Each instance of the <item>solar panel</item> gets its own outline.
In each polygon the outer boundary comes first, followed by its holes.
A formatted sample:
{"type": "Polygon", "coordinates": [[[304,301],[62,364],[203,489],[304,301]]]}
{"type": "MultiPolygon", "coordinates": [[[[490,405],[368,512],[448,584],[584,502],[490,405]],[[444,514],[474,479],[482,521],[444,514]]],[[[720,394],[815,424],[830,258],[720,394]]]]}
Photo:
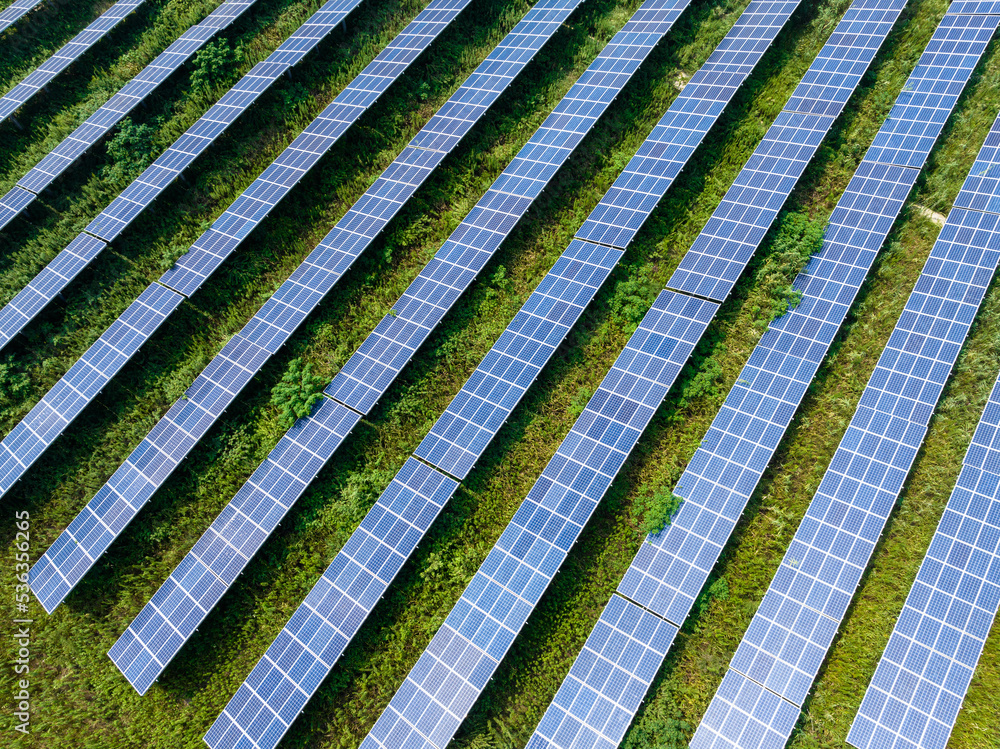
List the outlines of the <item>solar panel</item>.
{"type": "MultiPolygon", "coordinates": [[[[243,746],[274,747],[333,666],[457,486],[456,481],[410,457],[269,648],[204,738],[212,749],[243,746]]],[[[323,407],[348,410],[325,399],[323,407]]]]}
{"type": "MultiPolygon", "coordinates": [[[[336,263],[328,270],[323,267],[330,254],[330,245],[318,248],[266,304],[242,331],[229,342],[135,452],[140,453],[156,447],[162,456],[158,473],[132,489],[131,505],[135,512],[144,504],[237,394],[302,321],[346,268],[340,267],[342,255],[335,253],[336,263]],[[175,424],[179,412],[186,424],[180,438],[175,424]]],[[[544,39],[527,37],[526,33],[549,37],[574,7],[565,0],[542,0],[477,70],[496,68],[496,59],[509,57],[513,50],[539,49],[544,39]]],[[[432,152],[409,148],[384,174],[397,178],[413,161],[412,156],[432,152]]],[[[516,67],[505,65],[506,72],[512,75],[524,68],[522,64],[516,67]]],[[[467,97],[470,88],[463,85],[455,96],[467,97]]],[[[430,163],[431,169],[446,153],[434,152],[437,158],[430,163]]],[[[442,119],[435,117],[427,125],[437,128],[442,119]]],[[[503,82],[496,79],[496,96],[504,88],[503,82]]],[[[485,112],[488,101],[481,96],[483,107],[476,116],[485,112]]],[[[482,79],[470,79],[481,92],[482,79]]],[[[470,128],[475,120],[466,119],[463,126],[470,128]]],[[[381,179],[368,192],[380,190],[381,179]]],[[[521,52],[520,57],[525,65],[528,57],[521,52]]],[[[427,176],[429,170],[420,174],[421,180],[427,176]]],[[[177,650],[183,644],[182,640],[175,643],[177,650]]],[[[350,211],[343,221],[350,220],[350,211]]],[[[159,656],[166,657],[161,648],[159,656]]]]}
{"type": "Polygon", "coordinates": [[[749,749],[783,749],[798,717],[799,709],[735,670],[728,670],[699,727],[699,731],[689,744],[692,749],[730,749],[737,746],[749,749]]]}
{"type": "Polygon", "coordinates": [[[981,419],[973,436],[971,444],[964,459],[964,464],[990,472],[1000,474],[1000,382],[994,388],[981,419]]]}
{"type": "Polygon", "coordinates": [[[618,595],[613,595],[539,725],[525,749],[554,749],[559,746],[577,749],[617,749],[628,727],[677,632],[676,627],[618,595]]]}
{"type": "MultiPolygon", "coordinates": [[[[846,432],[758,610],[729,667],[796,705],[802,705],[847,609],[920,446],[935,405],[1000,260],[997,214],[953,208],[863,393],[846,432]]],[[[979,154],[973,175],[995,165],[996,149],[989,145],[979,154]]],[[[926,689],[916,701],[912,727],[925,724],[926,689]]],[[[942,694],[942,701],[955,708],[935,714],[940,723],[953,722],[959,703],[942,694]]],[[[899,705],[893,705],[885,716],[887,726],[898,725],[899,705]]],[[[691,743],[697,749],[714,734],[699,729],[691,743]]],[[[899,696],[915,684],[908,676],[901,681],[899,696]]],[[[875,711],[883,705],[873,696],[867,709],[875,711]]],[[[746,746],[733,735],[723,737],[734,746],[746,746]]],[[[884,158],[882,145],[871,148],[876,158],[884,158]]],[[[940,725],[928,737],[937,743],[940,725]]],[[[1000,133],[1000,116],[990,132],[1000,133]]],[[[880,679],[893,672],[888,666],[880,679]]]]}
{"type": "MultiPolygon", "coordinates": [[[[101,139],[116,124],[219,31],[227,27],[258,0],[226,0],[202,21],[189,29],[170,45],[137,75],[51,151],[16,184],[0,202],[7,206],[14,204],[9,201],[21,190],[35,194],[27,201],[16,202],[19,212],[60,175],[91,146],[101,139]]],[[[4,228],[18,214],[6,212],[0,213],[0,229],[4,228]]]]}
{"type": "MultiPolygon", "coordinates": [[[[1000,509],[1000,475],[965,464],[907,598],[846,740],[859,749],[921,747],[928,749],[945,748],[1000,603],[1000,562],[995,555],[1000,534],[995,520],[1000,509]]],[[[988,412],[1000,406],[1000,380],[987,406],[988,412]]]]}
{"type": "MultiPolygon", "coordinates": [[[[541,475],[413,670],[365,739],[361,747],[446,746],[541,597],[600,500],[669,389],[718,307],[716,303],[663,291],[541,475]]],[[[606,685],[605,695],[614,696],[615,685],[606,685]]]]}
{"type": "Polygon", "coordinates": [[[0,12],[0,32],[5,30],[30,11],[40,4],[42,0],[13,0],[15,1],[0,12]]]}
{"type": "Polygon", "coordinates": [[[57,51],[36,69],[17,84],[0,99],[0,122],[5,120],[54,78],[101,39],[121,21],[141,5],[146,0],[119,0],[99,17],[57,51]]]}

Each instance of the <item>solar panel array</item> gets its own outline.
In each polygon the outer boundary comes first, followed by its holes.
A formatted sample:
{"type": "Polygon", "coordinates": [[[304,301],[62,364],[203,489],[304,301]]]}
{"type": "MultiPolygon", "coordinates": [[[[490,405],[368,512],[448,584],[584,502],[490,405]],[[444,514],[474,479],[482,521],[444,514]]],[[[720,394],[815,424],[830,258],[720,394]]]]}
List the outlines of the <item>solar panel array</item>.
{"type": "MultiPolygon", "coordinates": [[[[437,138],[440,145],[449,148],[457,144],[461,133],[466,132],[576,7],[580,0],[540,0],[415,138],[424,143],[446,130],[445,138],[437,138]],[[471,109],[465,102],[474,96],[477,103],[471,109]]],[[[233,548],[240,565],[232,568],[233,577],[247,563],[275,526],[269,522],[266,533],[243,534],[242,512],[234,514],[229,509],[242,507],[252,495],[268,516],[277,512],[274,523],[283,515],[341,443],[324,439],[321,447],[310,447],[308,460],[285,442],[297,445],[300,441],[294,430],[285,437],[207,532],[206,538],[220,539],[233,548]]],[[[225,587],[201,589],[197,595],[188,589],[183,616],[172,610],[169,617],[164,617],[154,597],[111,652],[112,659],[139,692],[144,693],[205,615],[210,611],[231,581],[227,580],[225,587]],[[158,630],[175,626],[183,619],[182,638],[160,644],[153,653],[124,648],[124,641],[150,647],[158,630]],[[141,679],[135,671],[134,658],[155,658],[141,668],[141,679]]],[[[290,293],[301,298],[303,281],[295,274],[246,327],[242,336],[259,344],[266,338],[268,351],[277,350],[313,307],[287,307],[290,293]],[[280,317],[275,310],[288,310],[280,317]]],[[[227,404],[249,379],[250,370],[243,370],[227,382],[227,390],[215,400],[214,413],[227,404]]],[[[327,420],[330,409],[344,411],[345,407],[328,400],[305,424],[327,420]]],[[[182,587],[186,569],[182,562],[163,588],[182,587]]],[[[308,277],[305,283],[312,294],[305,301],[316,304],[329,287],[309,286],[308,277]]],[[[370,205],[369,195],[384,192],[387,179],[377,181],[358,205],[370,205]]],[[[448,151],[426,151],[434,156],[430,164],[440,163],[448,151]]],[[[204,376],[200,376],[189,393],[197,392],[204,376]]],[[[399,159],[386,173],[397,173],[399,159]]],[[[321,275],[321,283],[340,276],[321,275]]],[[[354,220],[350,211],[342,222],[354,220]]],[[[395,197],[403,201],[407,196],[396,192],[395,197]]],[[[197,561],[198,547],[191,551],[197,561]]],[[[188,396],[197,403],[201,398],[188,396]]],[[[405,165],[406,152],[400,158],[405,165]]]]}
{"type": "MultiPolygon", "coordinates": [[[[797,307],[772,325],[759,343],[674,491],[685,499],[672,523],[658,536],[646,539],[617,591],[679,627],[683,623],[795,411],[918,174],[918,169],[880,165],[865,158],[832,215],[822,250],[795,282],[804,297],[797,307]]],[[[529,747],[603,746],[608,737],[596,733],[583,704],[575,714],[557,705],[550,706],[529,747]]],[[[780,721],[766,730],[754,712],[774,703],[755,685],[738,686],[738,674],[724,683],[727,698],[753,735],[775,735],[776,727],[787,722],[786,710],[770,713],[780,721]]],[[[944,22],[930,43],[916,74],[923,77],[922,66],[966,47],[954,39],[960,35],[944,22]]],[[[952,109],[974,64],[952,57],[956,69],[963,72],[949,91],[928,101],[928,114],[952,109]]],[[[989,39],[988,34],[964,53],[981,56],[989,39]]],[[[760,164],[755,153],[746,167],[750,170],[760,164]]],[[[925,158],[933,139],[922,141],[925,158]]],[[[895,109],[884,127],[894,128],[895,109]]],[[[758,152],[769,152],[767,137],[758,152]]],[[[798,106],[799,97],[793,96],[788,106],[798,106]]],[[[913,98],[906,92],[900,97],[907,103],[913,98]]],[[[575,663],[568,679],[577,678],[575,663]]],[[[822,51],[814,66],[824,64],[822,51]]],[[[733,191],[746,181],[738,177],[733,191]]],[[[829,43],[838,42],[836,30],[829,43]]],[[[725,200],[719,210],[729,211],[725,200]]]]}
{"type": "MultiPolygon", "coordinates": [[[[246,336],[239,334],[235,336],[231,355],[225,350],[209,366],[205,373],[186,393],[186,398],[169,411],[135,452],[143,455],[156,441],[156,435],[162,433],[165,440],[172,430],[164,425],[175,418],[175,411],[202,403],[199,417],[194,419],[185,439],[161,448],[173,468],[190,450],[197,439],[221,413],[226,402],[263,364],[267,357],[280,346],[283,324],[291,321],[290,309],[292,301],[299,297],[303,304],[317,304],[321,296],[319,290],[334,277],[330,270],[320,268],[315,261],[305,263],[284,288],[284,297],[275,297],[278,303],[265,307],[267,319],[256,318],[248,327],[250,331],[246,336]],[[317,288],[313,290],[304,287],[304,283],[314,283],[317,288]]],[[[637,54],[637,48],[647,52],[666,31],[680,11],[659,11],[665,3],[677,0],[653,0],[648,7],[641,9],[618,36],[627,41],[636,39],[638,32],[632,30],[638,25],[647,29],[639,35],[643,47],[608,44],[614,64],[624,54],[637,54]]],[[[158,475],[148,477],[141,487],[133,487],[131,501],[140,504],[147,500],[170,473],[162,470],[158,475]]],[[[347,268],[337,264],[344,256],[340,249],[332,251],[321,245],[312,256],[326,257],[339,276],[347,268]]],[[[65,585],[53,587],[51,595],[34,588],[45,606],[56,606],[65,594],[65,585]]],[[[17,463],[5,473],[0,470],[0,480],[12,483],[15,475],[21,475],[26,468],[14,459],[8,459],[8,463],[17,463]]],[[[522,169],[525,159],[516,160],[498,181],[509,179],[511,171],[522,169]]],[[[600,88],[600,93],[610,101],[617,88],[609,88],[610,84],[600,88]]],[[[590,68],[610,66],[606,52],[590,68]]],[[[161,283],[170,286],[174,277],[172,269],[161,278],[161,283]]],[[[203,266],[199,259],[200,249],[189,253],[185,258],[195,256],[194,267],[203,266]]],[[[616,74],[614,86],[623,86],[629,77],[616,74]]],[[[545,137],[553,137],[553,128],[546,128],[545,137]]],[[[44,555],[38,564],[48,563],[44,555]]],[[[579,92],[578,84],[569,93],[579,92]]],[[[120,470],[129,472],[128,463],[120,470]]],[[[537,145],[529,144],[526,148],[536,149],[537,145]]],[[[225,214],[216,224],[226,220],[225,214]]],[[[637,66],[630,66],[626,69],[634,70],[637,66]]],[[[36,409],[41,411],[41,403],[36,409]]]]}
{"type": "Polygon", "coordinates": [[[859,749],[945,749],[1000,603],[1000,558],[996,554],[1000,536],[1000,473],[978,466],[980,454],[996,449],[996,435],[1000,401],[1000,382],[998,378],[943,515],[846,740],[859,749]]]}
{"type": "MultiPolygon", "coordinates": [[[[954,207],[932,250],[919,279],[864,391],[847,430],[761,604],[731,662],[730,668],[798,708],[803,704],[851,600],[922,441],[938,399],[1000,259],[1000,215],[954,207]]],[[[746,731],[741,718],[720,704],[708,711],[691,742],[692,748],[780,746],[790,737],[791,725],[779,737],[780,743],[763,744],[757,733],[746,731]]],[[[980,153],[972,174],[999,166],[993,144],[980,153]]],[[[937,719],[953,721],[959,705],[942,694],[937,719]]],[[[937,727],[932,727],[927,738],[933,742],[940,740],[937,727]]],[[[891,706],[885,721],[892,726],[897,714],[891,706]]],[[[924,690],[913,706],[926,709],[924,690]]],[[[1000,116],[990,132],[1000,135],[1000,116]]],[[[899,686],[903,695],[910,680],[906,679],[899,686]]],[[[958,681],[947,681],[947,687],[958,688],[958,681]]],[[[931,679],[944,677],[932,670],[931,679]]]]}
{"type": "Polygon", "coordinates": [[[5,120],[53,79],[100,40],[122,20],[143,4],[144,0],[119,0],[99,17],[57,51],[41,65],[0,98],[0,123],[5,120]]]}
{"type": "Polygon", "coordinates": [[[119,122],[216,34],[230,25],[258,0],[226,0],[203,20],[186,31],[50,152],[26,174],[0,200],[0,230],[5,227],[78,158],[102,138],[119,122]]]}
{"type": "MultiPolygon", "coordinates": [[[[537,367],[547,358],[589,301],[621,255],[621,251],[575,240],[545,278],[500,341],[504,352],[518,359],[531,359],[537,367]]],[[[658,128],[655,136],[661,142],[681,141],[688,154],[692,153],[700,131],[679,132],[676,125],[672,131],[668,128],[658,128]]],[[[250,700],[251,707],[243,710],[244,722],[259,721],[261,715],[274,714],[281,705],[269,705],[270,699],[261,704],[259,700],[250,700]]],[[[760,17],[752,8],[733,32],[733,37],[747,36],[746,19],[756,20],[760,17]]],[[[691,119],[706,131],[714,117],[700,117],[691,119]]],[[[266,658],[254,671],[274,669],[273,664],[266,658]]],[[[235,703],[243,705],[249,698],[238,694],[235,703]]],[[[674,105],[687,111],[693,108],[682,101],[674,105]]],[[[774,17],[763,17],[764,26],[773,24],[774,17]]],[[[511,391],[506,397],[513,399],[520,396],[511,391]]],[[[271,684],[285,677],[271,676],[271,684]]],[[[485,359],[488,368],[492,354],[485,359]]],[[[500,422],[493,424],[494,433],[500,422]]],[[[224,716],[223,722],[233,718],[224,716]]],[[[703,90],[696,87],[691,92],[703,90]]],[[[331,569],[337,569],[336,561],[331,569]]]]}
{"type": "MultiPolygon", "coordinates": [[[[369,412],[384,389],[390,384],[490,258],[568,154],[568,148],[581,140],[610,99],[606,72],[597,72],[591,77],[586,72],[567,97],[567,109],[586,106],[590,119],[577,114],[569,119],[558,108],[540,130],[539,141],[560,143],[535,148],[531,142],[521,151],[532,156],[511,165],[511,179],[501,178],[479,203],[456,231],[335,377],[326,394],[363,413],[369,412]]],[[[625,173],[617,185],[634,194],[666,190],[674,175],[654,176],[658,163],[649,162],[648,153],[667,154],[680,165],[684,163],[754,63],[765,50],[797,2],[754,2],[744,11],[736,27],[741,32],[728,34],[703,67],[688,83],[676,107],[661,121],[640,155],[629,164],[633,171],[625,173]]],[[[627,64],[632,70],[641,59],[632,48],[636,41],[624,38],[607,62],[616,72],[627,64]]]]}
{"type": "MultiPolygon", "coordinates": [[[[130,520],[222,412],[230,388],[241,387],[260,368],[272,352],[266,340],[255,341],[237,333],[211,363],[203,374],[150,432],[92,500],[86,511],[101,517],[97,508],[104,508],[103,497],[106,492],[127,492],[130,520]],[[150,468],[149,457],[156,454],[155,466],[150,468]]],[[[388,74],[400,75],[415,57],[419,45],[426,47],[447,24],[443,19],[454,19],[468,0],[435,0],[385,48],[324,112],[337,114],[338,119],[319,117],[330,126],[326,139],[329,143],[346,130],[392,81],[388,74]]],[[[60,430],[49,430],[29,455],[11,433],[0,445],[0,490],[6,491],[82,409],[154,332],[154,327],[135,340],[125,356],[108,361],[101,360],[95,368],[95,387],[84,397],[65,402],[60,399],[62,380],[42,399],[14,430],[32,430],[52,412],[60,414],[60,430]]],[[[44,555],[32,569],[33,590],[48,612],[54,609],[87,569],[76,565],[72,577],[64,577],[50,556],[44,555]]],[[[275,173],[272,164],[233,204],[245,206],[248,194],[264,198],[263,187],[275,173]]],[[[96,559],[127,522],[124,516],[116,516],[117,529],[100,537],[102,545],[87,547],[89,558],[96,559]]],[[[116,323],[80,359],[88,363],[100,357],[115,329],[116,323]]],[[[223,214],[202,237],[220,233],[232,226],[232,208],[223,214]]],[[[171,270],[148,288],[169,289],[180,299],[187,295],[169,284],[174,275],[171,270]]],[[[197,258],[210,252],[199,239],[186,257],[197,258]]],[[[271,199],[278,200],[288,191],[271,191],[271,199]]],[[[138,300],[121,317],[129,317],[138,300]]],[[[301,136],[284,153],[294,149],[301,136]]]]}
{"type": "Polygon", "coordinates": [[[42,0],[14,0],[14,2],[2,11],[0,11],[0,32],[4,31],[42,2],[42,0]]]}
{"type": "Polygon", "coordinates": [[[446,747],[551,581],[598,503],[671,386],[718,307],[717,303],[663,291],[539,478],[444,623],[364,741],[361,747],[446,747]]]}

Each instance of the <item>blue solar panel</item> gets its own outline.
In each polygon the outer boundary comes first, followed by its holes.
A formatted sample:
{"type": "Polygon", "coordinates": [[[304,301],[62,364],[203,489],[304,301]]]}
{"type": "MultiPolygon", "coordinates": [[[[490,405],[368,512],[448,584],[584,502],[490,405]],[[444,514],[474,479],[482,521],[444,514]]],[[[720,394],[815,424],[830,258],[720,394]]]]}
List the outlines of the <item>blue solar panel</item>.
{"type": "Polygon", "coordinates": [[[107,247],[106,243],[85,233],[81,233],[45,267],[45,269],[0,310],[0,345],[13,339],[27,323],[45,308],[67,283],[79,273],[95,257],[107,247]]]}
{"type": "Polygon", "coordinates": [[[663,291],[611,369],[422,656],[362,744],[361,747],[445,746],[517,635],[678,374],[717,309],[717,304],[663,291]]]}
{"type": "Polygon", "coordinates": [[[973,436],[972,442],[965,456],[964,464],[994,473],[1000,474],[1000,381],[995,385],[989,399],[985,410],[973,436]]]}
{"type": "Polygon", "coordinates": [[[30,204],[36,196],[32,193],[15,186],[0,198],[0,228],[6,226],[30,204]]]}
{"type": "Polygon", "coordinates": [[[36,69],[17,84],[0,99],[0,123],[6,119],[23,104],[31,98],[54,78],[101,39],[121,21],[141,5],[146,0],[119,0],[99,17],[57,51],[36,69]]]}
{"type": "MultiPolygon", "coordinates": [[[[846,740],[860,749],[941,749],[945,748],[1000,603],[1000,561],[996,555],[1000,531],[996,522],[1000,508],[1000,476],[965,464],[950,499],[846,740]]],[[[991,397],[987,412],[1000,406],[1000,398],[991,397]]]]}
{"type": "MultiPolygon", "coordinates": [[[[130,518],[144,504],[267,360],[285,341],[346,269],[342,246],[328,243],[317,248],[241,332],[230,341],[136,450],[134,456],[154,452],[158,455],[157,472],[143,476],[143,481],[130,486],[130,518]]],[[[574,6],[564,0],[543,0],[512,33],[513,37],[488,57],[481,67],[494,68],[497,57],[507,57],[512,49],[540,48],[541,39],[528,40],[525,31],[551,36],[574,6]]],[[[419,164],[428,166],[422,155],[432,152],[409,148],[365,195],[381,190],[387,176],[398,181],[404,173],[424,179],[429,170],[412,173],[413,155],[420,157],[419,164]]],[[[431,168],[446,155],[435,151],[436,159],[429,164],[431,168]]],[[[506,65],[507,72],[512,74],[524,68],[523,64],[515,68],[506,65]]],[[[168,659],[161,646],[158,653],[163,665],[168,659]]],[[[127,478],[132,470],[128,463],[121,470],[127,478]]],[[[151,680],[160,672],[150,675],[151,664],[143,673],[151,680]]],[[[455,95],[467,96],[468,88],[463,86],[455,95]]],[[[182,639],[172,643],[176,650],[184,643],[182,639]]],[[[470,113],[480,115],[485,111],[485,106],[470,113]]],[[[305,487],[304,483],[294,492],[296,498],[305,487]]],[[[302,466],[292,465],[289,470],[297,473],[302,466]]],[[[466,127],[470,128],[475,120],[465,120],[466,127]]],[[[350,211],[342,222],[352,220],[350,211]]],[[[109,484],[121,480],[113,476],[109,484]]],[[[328,238],[338,236],[335,229],[328,238]]],[[[286,460],[298,459],[290,454],[286,460]]],[[[434,117],[430,123],[441,123],[434,117]]],[[[497,94],[503,89],[498,85],[497,94]]]]}
{"type": "MultiPolygon", "coordinates": [[[[1000,260],[996,214],[953,208],[863,393],[852,420],[729,668],[801,707],[854,594],[923,439],[935,405],[1000,260]]],[[[973,171],[983,169],[997,154],[991,144],[980,153],[973,171]]],[[[959,699],[953,709],[936,714],[940,722],[954,721],[959,699]]],[[[898,705],[892,706],[885,718],[890,727],[900,718],[898,705]]],[[[921,695],[913,725],[921,723],[919,708],[927,705],[921,695]]],[[[877,697],[872,697],[868,709],[882,708],[877,697]]],[[[908,676],[900,683],[903,691],[914,684],[908,676]]],[[[883,151],[874,145],[870,153],[881,159],[883,151]]],[[[1000,133],[1000,117],[991,130],[1000,133]]],[[[930,737],[936,742],[939,726],[930,737]]],[[[691,744],[696,747],[700,728],[691,744]]]]}
{"type": "Polygon", "coordinates": [[[0,12],[0,32],[4,31],[42,2],[42,0],[16,0],[0,12]]]}
{"type": "Polygon", "coordinates": [[[144,694],[261,546],[293,503],[361,418],[358,414],[325,398],[310,419],[299,421],[284,437],[157,592],[111,649],[109,655],[137,691],[144,694]]]}
{"type": "Polygon", "coordinates": [[[555,749],[560,746],[578,749],[617,749],[677,632],[676,627],[617,595],[613,595],[567,676],[525,749],[555,749]]]}
{"type": "MultiPolygon", "coordinates": [[[[92,145],[98,141],[116,124],[219,31],[228,26],[258,0],[227,0],[202,21],[184,33],[50,152],[18,182],[1,202],[5,205],[15,191],[21,189],[37,195],[49,185],[92,145]]],[[[0,229],[6,226],[16,214],[4,212],[0,214],[0,229]]],[[[25,203],[17,211],[23,210],[25,203]]]]}
{"type": "Polygon", "coordinates": [[[273,748],[326,676],[457,486],[457,482],[412,458],[408,460],[272,644],[204,738],[212,749],[243,747],[273,748]]]}
{"type": "Polygon", "coordinates": [[[736,671],[729,670],[725,676],[699,727],[689,746],[694,749],[783,749],[798,717],[799,709],[736,671]]]}

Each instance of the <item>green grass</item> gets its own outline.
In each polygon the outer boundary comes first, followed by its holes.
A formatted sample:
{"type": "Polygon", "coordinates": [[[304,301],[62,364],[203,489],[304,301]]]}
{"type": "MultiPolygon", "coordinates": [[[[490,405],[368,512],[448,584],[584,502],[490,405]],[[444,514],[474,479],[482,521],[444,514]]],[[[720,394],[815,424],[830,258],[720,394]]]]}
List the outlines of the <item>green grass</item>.
{"type": "MultiPolygon", "coordinates": [[[[62,606],[50,618],[35,605],[32,738],[13,740],[12,746],[193,747],[404,460],[468,376],[679,90],[676,85],[706,60],[746,2],[695,2],[383,400],[333,459],[147,696],[139,699],[104,654],[282,434],[271,391],[298,358],[328,379],[391,306],[410,281],[639,1],[589,0],[264,370],[62,606]]],[[[427,644],[655,296],[776,115],[848,2],[806,3],[697,153],[586,314],[458,493],[283,743],[285,747],[356,747],[427,644]]],[[[245,243],[243,247],[116,379],[5,501],[31,513],[33,559],[51,542],[203,367],[326,232],[528,6],[479,0],[245,243]]],[[[938,230],[915,210],[905,211],[730,544],[695,615],[684,627],[625,745],[669,748],[697,725],[835,449],[938,230]]],[[[754,323],[775,295],[771,281],[781,243],[768,238],[455,741],[457,747],[523,747],[643,537],[638,522],[652,486],[672,488],[761,333],[754,323]]],[[[287,81],[280,82],[6,352],[0,390],[0,426],[5,434],[162,267],[192,240],[420,8],[420,2],[370,0],[287,81]]],[[[1000,298],[992,288],[903,495],[791,743],[796,747],[840,747],[956,476],[999,362],[1000,298]]],[[[945,8],[941,0],[913,2],[786,207],[823,222],[828,216],[945,8]]],[[[4,237],[0,285],[5,300],[95,214],[123,185],[100,185],[107,156],[101,151],[46,197],[48,207],[4,237]]],[[[994,43],[910,201],[946,213],[999,107],[1000,57],[994,43]]],[[[963,749],[998,746],[998,640],[991,637],[951,743],[963,749]]],[[[69,90],[44,124],[0,140],[0,170],[10,182],[31,154],[44,150],[55,117],[63,123],[83,118],[96,99],[69,90]]],[[[226,37],[244,45],[243,70],[265,55],[310,9],[276,1],[226,37]]],[[[164,88],[138,122],[156,123],[163,148],[207,107],[208,99],[193,96],[186,73],[164,88]]],[[[127,68],[129,52],[111,48],[89,84],[94,93],[127,68]]],[[[11,694],[11,672],[0,675],[0,693],[11,694]]],[[[9,548],[14,521],[0,527],[9,548]]],[[[0,717],[0,732],[10,728],[10,709],[0,717]]]]}

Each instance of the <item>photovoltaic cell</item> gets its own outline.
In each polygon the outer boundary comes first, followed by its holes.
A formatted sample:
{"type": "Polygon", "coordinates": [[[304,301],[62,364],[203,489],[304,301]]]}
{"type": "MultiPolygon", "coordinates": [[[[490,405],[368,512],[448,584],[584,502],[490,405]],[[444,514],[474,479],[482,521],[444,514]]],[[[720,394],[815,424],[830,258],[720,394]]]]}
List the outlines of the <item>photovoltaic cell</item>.
{"type": "Polygon", "coordinates": [[[0,32],[4,31],[42,2],[42,0],[16,0],[0,12],[0,32]]]}
{"type": "MultiPolygon", "coordinates": [[[[264,655],[204,738],[211,748],[251,746],[273,748],[316,690],[458,485],[454,480],[410,457],[264,655]]],[[[344,407],[325,399],[324,408],[334,407],[348,411],[344,407]]]]}
{"type": "MultiPolygon", "coordinates": [[[[860,749],[945,749],[1000,603],[1000,557],[996,554],[1000,535],[1000,475],[965,464],[941,520],[846,740],[860,749]]],[[[1000,405],[996,387],[986,410],[1000,405]]]]}
{"type": "Polygon", "coordinates": [[[554,749],[559,746],[577,749],[616,749],[620,743],[677,632],[676,627],[615,594],[602,614],[537,729],[525,749],[554,749]]]}
{"type": "MultiPolygon", "coordinates": [[[[445,621],[361,746],[367,749],[428,746],[445,747],[517,635],[678,374],[719,306],[714,303],[663,291],[638,328],[445,621]]],[[[619,711],[611,728],[603,722],[603,730],[623,730],[619,711]]],[[[617,682],[605,686],[607,696],[614,696],[617,682]]],[[[618,705],[631,704],[632,697],[618,705]]]]}
{"type": "MultiPolygon", "coordinates": [[[[91,146],[97,142],[210,39],[223,29],[227,27],[254,4],[257,0],[226,0],[202,21],[189,29],[170,45],[137,75],[51,151],[10,190],[2,201],[4,205],[8,205],[7,199],[19,189],[38,195],[91,146]]],[[[0,230],[18,214],[0,213],[0,230]]],[[[18,210],[23,210],[25,203],[18,210]]]]}
{"type": "Polygon", "coordinates": [[[0,100],[0,122],[4,121],[16,110],[101,39],[121,21],[141,5],[146,0],[119,0],[100,16],[10,90],[0,100]]]}
{"type": "MultiPolygon", "coordinates": [[[[953,208],[863,393],[846,432],[758,610],[731,663],[729,672],[738,672],[801,707],[847,609],[920,446],[935,405],[1000,260],[999,215],[953,208]]],[[[883,730],[869,719],[858,723],[856,739],[874,747],[918,746],[908,742],[934,718],[926,738],[934,746],[944,746],[943,726],[952,724],[971,673],[967,664],[979,657],[971,641],[958,659],[966,668],[941,675],[938,661],[919,695],[902,743],[880,743],[893,738],[902,718],[899,701],[889,704],[883,730]],[[929,710],[928,695],[936,677],[938,689],[936,711],[929,710]]],[[[877,683],[895,688],[895,697],[906,703],[917,687],[912,673],[895,682],[898,671],[887,665],[877,683]]],[[[973,595],[966,587],[958,597],[951,622],[961,627],[969,623],[966,597],[973,595]]],[[[693,749],[719,745],[715,731],[699,728],[691,742],[693,749]]],[[[979,174],[996,155],[996,150],[989,145],[981,151],[971,174],[979,174]]],[[[877,717],[887,703],[883,694],[873,693],[865,710],[877,717]]],[[[967,544],[954,548],[943,539],[942,543],[964,565],[967,544]]],[[[734,735],[722,736],[723,746],[747,746],[734,735]]],[[[953,593],[951,573],[941,582],[946,593],[953,593]]],[[[954,638],[945,636],[941,648],[954,647],[954,638]]],[[[902,646],[898,637],[893,654],[900,657],[902,646]]],[[[981,615],[971,626],[979,630],[983,624],[981,615]]],[[[913,658],[929,655],[918,647],[913,658]]],[[[1000,116],[990,132],[1000,132],[1000,116]]],[[[880,148],[873,146],[875,157],[881,158],[880,148]]]]}

